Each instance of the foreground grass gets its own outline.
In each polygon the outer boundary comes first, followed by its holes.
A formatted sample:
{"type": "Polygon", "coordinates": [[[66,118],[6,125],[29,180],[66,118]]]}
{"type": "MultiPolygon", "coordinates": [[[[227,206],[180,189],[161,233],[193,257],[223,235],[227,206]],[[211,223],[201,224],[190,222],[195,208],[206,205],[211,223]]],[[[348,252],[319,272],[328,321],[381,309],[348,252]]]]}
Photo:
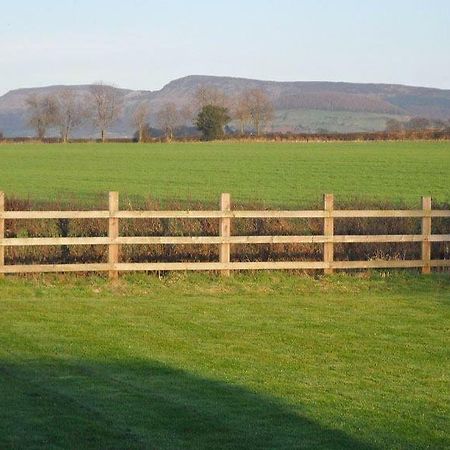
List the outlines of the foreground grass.
{"type": "Polygon", "coordinates": [[[419,206],[421,195],[432,195],[437,202],[450,201],[450,142],[281,143],[245,143],[218,142],[214,143],[132,144],[72,144],[68,145],[22,144],[0,144],[0,189],[12,196],[29,197],[40,200],[81,200],[86,203],[95,203],[100,198],[105,202],[109,190],[120,190],[124,203],[127,199],[133,204],[150,196],[159,200],[188,200],[217,202],[221,192],[231,192],[234,201],[262,201],[269,205],[302,206],[321,201],[323,193],[330,192],[336,194],[336,200],[350,200],[355,197],[367,200],[388,200],[393,203],[404,202],[412,206],[419,206]]]}
{"type": "Polygon", "coordinates": [[[49,277],[25,279],[9,278],[0,281],[0,448],[206,448],[341,448],[405,449],[449,447],[449,356],[450,282],[447,275],[426,277],[400,275],[363,277],[339,276],[317,279],[278,273],[236,275],[228,280],[202,275],[172,275],[166,278],[129,276],[113,287],[100,278],[49,277]]]}

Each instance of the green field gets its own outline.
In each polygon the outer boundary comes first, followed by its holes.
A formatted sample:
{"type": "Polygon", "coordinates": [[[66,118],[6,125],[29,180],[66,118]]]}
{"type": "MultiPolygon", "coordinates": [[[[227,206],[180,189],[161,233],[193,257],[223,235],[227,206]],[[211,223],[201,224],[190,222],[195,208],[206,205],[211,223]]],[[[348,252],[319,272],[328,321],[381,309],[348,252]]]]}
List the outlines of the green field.
{"type": "MultiPolygon", "coordinates": [[[[292,109],[290,110],[280,110],[276,111],[272,127],[273,130],[282,129],[291,129],[301,133],[313,133],[320,129],[324,129],[333,132],[349,133],[351,132],[384,131],[386,127],[386,121],[389,119],[396,119],[402,121],[406,120],[406,116],[366,112],[338,111],[303,109],[292,109]]],[[[236,124],[237,129],[239,124],[236,124]]]]}
{"type": "Polygon", "coordinates": [[[296,143],[219,143],[130,144],[71,144],[67,145],[9,144],[0,145],[0,189],[11,195],[41,200],[82,201],[87,204],[99,201],[110,190],[119,190],[124,201],[138,202],[149,196],[158,200],[188,200],[217,202],[221,192],[230,192],[236,202],[256,201],[271,205],[284,205],[290,207],[315,204],[321,201],[322,193],[329,192],[336,194],[336,201],[357,198],[368,200],[388,200],[394,203],[406,203],[412,206],[420,204],[420,196],[431,194],[436,201],[450,201],[450,142],[296,143]]]}
{"type": "MultiPolygon", "coordinates": [[[[228,279],[206,274],[125,275],[115,284],[94,276],[0,277],[0,449],[9,449],[351,449],[450,449],[450,340],[450,279],[447,273],[424,276],[386,271],[370,274],[312,277],[276,272],[236,274],[228,279]]],[[[6,144],[0,145],[0,187],[8,196],[44,201],[79,202],[87,206],[106,202],[108,190],[120,190],[123,207],[136,206],[148,197],[163,201],[218,203],[220,192],[231,192],[234,201],[296,207],[318,204],[324,192],[334,192],[337,202],[355,199],[418,206],[422,195],[432,195],[437,202],[450,201],[450,142],[304,143],[217,143],[129,144],[6,144]]]]}
{"type": "Polygon", "coordinates": [[[239,275],[227,280],[199,275],[173,275],[163,279],[143,276],[129,277],[114,287],[99,278],[0,279],[0,448],[82,449],[87,448],[142,449],[214,449],[293,449],[402,449],[449,448],[450,413],[449,360],[450,283],[448,276],[415,277],[406,275],[374,276],[370,279],[342,276],[320,279],[268,273],[239,275]]]}

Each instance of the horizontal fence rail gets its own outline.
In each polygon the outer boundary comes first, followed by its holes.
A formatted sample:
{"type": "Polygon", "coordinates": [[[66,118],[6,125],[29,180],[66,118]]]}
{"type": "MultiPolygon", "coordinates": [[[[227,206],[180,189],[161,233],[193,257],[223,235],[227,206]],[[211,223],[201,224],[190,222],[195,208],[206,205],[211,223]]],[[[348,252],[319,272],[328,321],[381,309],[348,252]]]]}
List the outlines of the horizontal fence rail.
{"type": "MultiPolygon", "coordinates": [[[[16,220],[23,219],[105,219],[113,218],[124,219],[145,219],[152,218],[161,219],[165,218],[182,219],[231,218],[229,219],[250,218],[325,218],[330,216],[326,211],[308,210],[303,211],[277,210],[247,211],[243,210],[233,211],[205,210],[177,211],[133,211],[118,211],[110,214],[108,211],[8,211],[0,212],[0,219],[12,219],[16,220]]],[[[335,210],[332,213],[333,218],[424,218],[424,210],[335,210]]],[[[433,210],[428,213],[429,217],[450,217],[450,210],[433,210]]]]}
{"type": "Polygon", "coordinates": [[[119,210],[119,196],[117,192],[109,192],[109,210],[87,211],[5,211],[5,195],[0,192],[0,275],[12,273],[75,272],[108,272],[110,278],[117,279],[119,272],[131,271],[210,270],[219,271],[224,275],[229,275],[231,270],[289,269],[296,270],[323,270],[328,274],[337,269],[404,268],[421,268],[423,273],[429,273],[432,267],[450,267],[450,260],[442,259],[431,259],[431,242],[450,242],[450,234],[432,234],[431,223],[433,218],[450,218],[450,210],[432,210],[430,197],[422,197],[422,209],[408,210],[334,210],[334,195],[328,194],[324,196],[324,210],[270,210],[253,211],[245,210],[231,210],[230,194],[221,194],[220,210],[150,211],[137,211],[119,210]],[[108,262],[100,263],[58,264],[5,264],[5,247],[50,246],[71,246],[74,245],[108,245],[108,262]],[[108,219],[108,236],[100,237],[21,237],[9,238],[5,237],[5,220],[30,220],[33,219],[108,219]],[[158,244],[183,245],[219,245],[219,262],[172,262],[128,263],[120,262],[120,245],[156,245],[158,244]],[[120,236],[119,227],[120,219],[150,219],[217,219],[219,223],[219,236],[120,236]],[[323,261],[277,261],[233,262],[230,257],[232,244],[324,244],[323,261]],[[255,236],[231,236],[232,219],[269,218],[293,218],[323,219],[323,235],[255,236]],[[402,243],[417,242],[422,244],[421,259],[411,260],[389,260],[379,259],[360,261],[335,261],[334,256],[334,244],[380,243],[402,243]],[[334,235],[335,220],[348,218],[421,218],[422,234],[363,235],[334,235]]]}

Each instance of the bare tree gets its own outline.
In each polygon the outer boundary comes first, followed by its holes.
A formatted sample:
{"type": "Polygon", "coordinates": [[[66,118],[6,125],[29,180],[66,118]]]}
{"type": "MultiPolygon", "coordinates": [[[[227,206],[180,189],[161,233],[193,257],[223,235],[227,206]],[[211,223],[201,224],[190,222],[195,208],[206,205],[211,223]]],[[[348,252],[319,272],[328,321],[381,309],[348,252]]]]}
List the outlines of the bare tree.
{"type": "Polygon", "coordinates": [[[269,98],[265,92],[260,89],[250,89],[243,94],[243,101],[249,117],[258,137],[262,130],[273,117],[273,106],[269,98]]]}
{"type": "Polygon", "coordinates": [[[180,121],[182,125],[189,126],[193,126],[194,118],[195,120],[195,115],[191,106],[189,105],[183,105],[179,110],[180,117],[180,121]]]}
{"type": "Polygon", "coordinates": [[[58,128],[60,133],[61,139],[66,144],[70,138],[70,134],[73,129],[81,125],[87,116],[87,110],[84,106],[83,99],[77,96],[77,95],[72,89],[61,89],[55,96],[56,105],[55,124],[58,128]]]}
{"type": "Polygon", "coordinates": [[[227,105],[226,97],[223,91],[213,86],[204,85],[199,87],[195,93],[194,100],[195,105],[197,110],[201,110],[204,106],[211,105],[215,106],[226,107],[227,105]]]}
{"type": "Polygon", "coordinates": [[[245,126],[251,122],[251,118],[248,106],[247,105],[246,98],[242,95],[235,98],[233,104],[232,113],[232,117],[239,122],[240,134],[243,135],[245,131],[245,126]]]}
{"type": "Polygon", "coordinates": [[[132,116],[132,122],[133,126],[137,129],[138,133],[138,138],[139,142],[144,142],[147,136],[148,130],[148,122],[149,118],[150,110],[149,106],[147,102],[140,102],[135,109],[132,116]]]}
{"type": "Polygon", "coordinates": [[[157,113],[157,121],[160,127],[164,130],[167,140],[171,140],[173,138],[174,132],[181,124],[183,120],[182,116],[180,112],[174,103],[170,102],[164,105],[157,113]]]}
{"type": "Polygon", "coordinates": [[[416,131],[430,128],[431,124],[431,122],[429,119],[420,117],[414,117],[409,120],[409,121],[405,123],[405,128],[416,131]]]}
{"type": "Polygon", "coordinates": [[[32,94],[25,100],[28,108],[28,125],[32,127],[36,132],[37,138],[41,140],[45,137],[47,130],[55,124],[56,111],[57,109],[56,102],[54,96],[48,95],[42,95],[32,94]]]}
{"type": "Polygon", "coordinates": [[[404,124],[398,120],[396,119],[392,119],[392,118],[386,120],[386,131],[389,132],[402,132],[404,129],[404,124]]]}
{"type": "Polygon", "coordinates": [[[98,82],[90,87],[90,94],[92,105],[92,117],[94,125],[100,131],[102,142],[105,142],[106,138],[106,132],[117,119],[122,109],[122,101],[119,91],[113,86],[106,85],[102,82],[98,82]]]}

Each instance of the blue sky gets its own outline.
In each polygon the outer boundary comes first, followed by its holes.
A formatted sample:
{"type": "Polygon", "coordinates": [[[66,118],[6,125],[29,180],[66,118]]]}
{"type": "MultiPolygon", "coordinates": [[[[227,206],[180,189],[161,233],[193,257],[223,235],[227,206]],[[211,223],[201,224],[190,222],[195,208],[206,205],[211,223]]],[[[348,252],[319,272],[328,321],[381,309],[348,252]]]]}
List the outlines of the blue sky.
{"type": "Polygon", "coordinates": [[[158,89],[172,79],[191,74],[225,75],[277,80],[317,80],[396,83],[450,88],[450,0],[239,0],[218,1],[210,0],[147,0],[1,0],[0,50],[0,95],[11,89],[54,84],[81,84],[102,80],[133,89],[158,89]]]}

